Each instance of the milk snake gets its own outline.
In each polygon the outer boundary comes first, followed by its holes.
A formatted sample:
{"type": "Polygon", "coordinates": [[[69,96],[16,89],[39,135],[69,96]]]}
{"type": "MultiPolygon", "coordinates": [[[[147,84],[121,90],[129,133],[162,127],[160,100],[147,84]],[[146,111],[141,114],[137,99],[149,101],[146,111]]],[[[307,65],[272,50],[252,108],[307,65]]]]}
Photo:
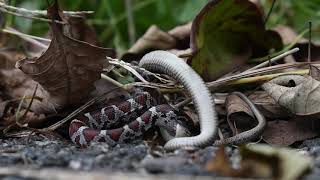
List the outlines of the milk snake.
{"type": "Polygon", "coordinates": [[[179,123],[179,117],[169,105],[156,105],[152,97],[147,94],[130,99],[118,106],[110,106],[92,113],[86,113],[84,117],[72,121],[69,128],[69,134],[73,142],[81,146],[86,146],[93,141],[103,141],[111,144],[115,144],[121,142],[127,142],[141,135],[153,126],[161,126],[160,130],[162,134],[168,142],[165,145],[165,149],[170,150],[189,147],[204,147],[209,145],[230,144],[238,144],[245,143],[261,135],[266,125],[265,118],[251,101],[244,95],[238,92],[234,93],[248,104],[258,121],[258,125],[254,128],[229,138],[214,141],[215,135],[217,131],[217,117],[214,108],[213,98],[208,88],[200,76],[181,59],[171,53],[164,51],[154,51],[145,55],[140,61],[139,66],[151,71],[163,73],[168,75],[174,78],[183,85],[192,98],[196,110],[199,116],[200,134],[195,136],[187,137],[191,135],[190,131],[187,126],[183,126],[183,123],[179,123]],[[135,111],[146,112],[131,122],[127,121],[132,118],[135,111]],[[113,129],[109,129],[115,126],[119,126],[123,124],[127,125],[113,129]]]}
{"type": "Polygon", "coordinates": [[[114,145],[120,143],[127,143],[141,136],[149,129],[155,126],[159,126],[164,137],[167,141],[173,137],[187,135],[191,135],[183,123],[179,123],[181,117],[177,113],[172,107],[166,104],[158,105],[155,99],[147,92],[143,92],[133,98],[127,100],[117,106],[113,105],[91,112],[87,113],[72,121],[69,128],[69,135],[74,143],[82,147],[86,147],[92,142],[105,142],[110,145],[114,145]]]}

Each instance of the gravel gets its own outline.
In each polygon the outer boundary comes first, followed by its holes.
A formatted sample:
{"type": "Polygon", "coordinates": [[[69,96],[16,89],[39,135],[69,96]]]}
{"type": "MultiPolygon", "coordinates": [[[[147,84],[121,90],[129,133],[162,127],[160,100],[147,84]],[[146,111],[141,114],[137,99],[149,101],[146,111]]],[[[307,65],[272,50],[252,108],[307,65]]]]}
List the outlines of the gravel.
{"type": "MultiPolygon", "coordinates": [[[[68,141],[64,141],[57,139],[52,139],[39,135],[32,135],[31,137],[3,139],[0,139],[0,167],[15,167],[19,166],[37,169],[52,168],[61,168],[76,171],[94,171],[130,173],[147,174],[167,174],[190,175],[205,175],[216,176],[215,174],[209,173],[205,170],[205,166],[209,160],[211,160],[218,148],[211,146],[203,149],[195,150],[177,150],[173,152],[166,153],[161,146],[156,146],[151,148],[143,141],[136,141],[130,144],[122,144],[112,147],[102,143],[97,143],[85,149],[81,149],[68,141]]],[[[320,175],[320,138],[310,140],[306,140],[297,147],[300,151],[308,154],[315,159],[315,168],[303,179],[318,179],[320,175]]],[[[227,154],[230,158],[233,167],[239,167],[240,156],[237,148],[226,147],[227,154]]],[[[19,177],[11,176],[2,178],[6,179],[22,179],[19,177]]]]}

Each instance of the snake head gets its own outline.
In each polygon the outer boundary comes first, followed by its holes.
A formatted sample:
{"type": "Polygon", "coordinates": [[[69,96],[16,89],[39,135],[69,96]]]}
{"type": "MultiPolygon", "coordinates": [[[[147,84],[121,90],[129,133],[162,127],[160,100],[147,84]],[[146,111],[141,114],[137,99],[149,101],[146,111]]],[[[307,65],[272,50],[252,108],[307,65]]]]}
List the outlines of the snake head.
{"type": "Polygon", "coordinates": [[[165,118],[162,118],[157,121],[155,125],[159,127],[160,128],[160,132],[162,136],[165,141],[168,141],[177,137],[188,137],[194,135],[193,131],[194,127],[193,123],[189,123],[191,122],[189,117],[184,114],[185,115],[177,115],[169,116],[165,118]]]}

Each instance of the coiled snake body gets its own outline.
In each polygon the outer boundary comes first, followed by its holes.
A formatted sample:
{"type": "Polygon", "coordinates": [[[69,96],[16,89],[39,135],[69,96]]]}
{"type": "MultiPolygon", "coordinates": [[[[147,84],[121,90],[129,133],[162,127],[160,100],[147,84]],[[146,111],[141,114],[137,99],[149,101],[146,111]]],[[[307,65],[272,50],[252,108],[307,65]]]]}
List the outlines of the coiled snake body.
{"type": "Polygon", "coordinates": [[[103,108],[99,110],[84,114],[84,116],[74,120],[70,123],[69,133],[73,142],[83,147],[88,146],[92,141],[105,142],[111,145],[114,145],[118,143],[126,143],[141,136],[149,129],[154,126],[158,126],[166,130],[165,131],[161,131],[165,139],[168,140],[176,136],[183,136],[191,134],[186,127],[178,123],[179,116],[172,107],[166,104],[158,105],[148,92],[144,92],[131,99],[129,99],[117,106],[114,105],[103,108]]]}
{"type": "MultiPolygon", "coordinates": [[[[249,106],[253,108],[253,111],[259,122],[257,128],[250,131],[245,132],[244,136],[240,133],[234,137],[214,142],[214,138],[217,130],[217,118],[214,109],[213,99],[210,92],[199,75],[181,59],[171,53],[164,51],[154,51],[145,55],[140,61],[139,66],[151,71],[163,73],[172,77],[182,84],[191,96],[197,112],[199,116],[200,130],[200,135],[189,137],[180,137],[190,135],[189,130],[177,122],[178,116],[169,105],[159,105],[155,106],[154,100],[147,94],[129,100],[118,106],[112,106],[104,108],[97,112],[84,114],[86,117],[73,120],[70,125],[69,132],[71,138],[73,142],[81,146],[86,146],[93,141],[103,141],[112,144],[120,142],[126,142],[137,137],[142,135],[146,130],[155,125],[161,126],[161,129],[167,129],[161,133],[167,136],[166,140],[170,140],[165,145],[165,149],[171,150],[188,147],[202,147],[214,144],[221,144],[243,142],[249,139],[253,139],[251,135],[259,134],[265,125],[264,118],[250,101],[249,106]],[[146,110],[141,116],[129,123],[130,115],[128,113],[146,110]],[[109,129],[113,126],[119,124],[128,124],[114,129],[109,129]],[[123,119],[120,117],[126,117],[123,119]]],[[[240,97],[246,101],[248,100],[245,97],[240,97]]]]}

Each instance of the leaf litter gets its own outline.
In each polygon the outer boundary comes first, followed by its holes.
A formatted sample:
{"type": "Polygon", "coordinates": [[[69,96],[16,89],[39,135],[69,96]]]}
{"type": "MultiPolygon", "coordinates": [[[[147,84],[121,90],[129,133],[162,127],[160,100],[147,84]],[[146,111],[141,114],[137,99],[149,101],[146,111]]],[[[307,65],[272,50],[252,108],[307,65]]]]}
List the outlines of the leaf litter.
{"type": "MultiPolygon", "coordinates": [[[[138,172],[145,171],[151,174],[175,174],[257,178],[294,179],[301,177],[311,170],[314,175],[319,167],[313,165],[313,161],[317,164],[320,156],[316,152],[320,145],[316,139],[319,113],[318,104],[319,65],[315,61],[312,66],[307,63],[294,63],[306,60],[306,53],[307,44],[300,42],[292,47],[298,47],[303,51],[292,55],[292,64],[276,65],[240,73],[244,69],[254,65],[252,59],[264,59],[271,53],[279,52],[283,48],[283,44],[290,44],[292,39],[299,35],[292,33],[290,39],[278,30],[279,34],[265,28],[262,10],[256,2],[233,0],[228,1],[217,0],[208,3],[195,18],[193,22],[165,31],[160,30],[155,24],[121,57],[127,64],[114,58],[116,54],[113,49],[99,47],[93,28],[87,25],[85,17],[64,15],[56,3],[47,10],[52,39],[48,47],[40,57],[23,59],[18,61],[15,55],[12,60],[4,60],[4,65],[0,67],[0,86],[3,90],[0,95],[1,134],[0,173],[2,167],[20,165],[24,168],[31,165],[44,169],[48,167],[63,168],[80,171],[85,170],[94,170],[112,172],[138,172]],[[227,94],[235,90],[244,91],[257,106],[262,114],[268,119],[267,126],[259,140],[246,146],[222,147],[209,146],[198,150],[177,150],[173,152],[165,152],[162,147],[162,143],[156,132],[149,133],[144,139],[112,147],[99,143],[95,144],[87,149],[80,149],[71,143],[66,134],[68,123],[61,119],[78,113],[89,106],[100,106],[88,100],[99,96],[92,92],[99,91],[101,95],[113,89],[120,90],[124,83],[142,80],[150,87],[166,88],[172,85],[173,80],[169,76],[156,74],[137,68],[136,63],[148,51],[162,49],[174,52],[187,59],[189,64],[207,81],[213,92],[227,94]],[[23,126],[15,126],[12,136],[22,138],[4,138],[5,129],[17,123],[23,126]],[[107,55],[120,65],[118,69],[108,63],[107,55]],[[101,73],[106,69],[103,75],[108,76],[107,80],[100,79],[101,73]],[[283,148],[265,145],[261,143],[287,147],[283,148]],[[288,70],[290,75],[277,75],[288,70]],[[302,69],[305,76],[295,72],[302,69]],[[245,78],[251,78],[250,87],[245,78]],[[312,145],[305,145],[307,141],[313,141],[312,145]],[[18,69],[12,69],[15,62],[18,69]],[[38,89],[32,97],[36,85],[38,89]],[[224,85],[223,89],[215,84],[224,85]],[[23,119],[16,118],[22,114],[23,119]],[[86,102],[88,106],[80,106],[86,102]],[[227,79],[217,79],[222,76],[227,79]],[[151,85],[158,82],[158,86],[151,85]],[[301,148],[295,150],[289,148],[301,148]]],[[[219,116],[219,127],[222,134],[236,135],[256,126],[255,116],[249,106],[236,96],[225,96],[228,98],[216,99],[219,116]]],[[[167,101],[174,105],[186,99],[186,94],[178,88],[171,91],[162,91],[167,101]]],[[[198,120],[191,103],[182,108],[190,116],[197,128],[198,120]]],[[[128,98],[128,92],[113,97],[109,93],[109,100],[105,104],[117,103],[128,98]]],[[[317,60],[318,46],[312,43],[312,59],[317,60]]],[[[12,58],[4,52],[4,59],[12,58]]],[[[138,91],[133,85],[129,90],[138,91]]],[[[26,52],[17,52],[23,56],[26,52]]]]}

